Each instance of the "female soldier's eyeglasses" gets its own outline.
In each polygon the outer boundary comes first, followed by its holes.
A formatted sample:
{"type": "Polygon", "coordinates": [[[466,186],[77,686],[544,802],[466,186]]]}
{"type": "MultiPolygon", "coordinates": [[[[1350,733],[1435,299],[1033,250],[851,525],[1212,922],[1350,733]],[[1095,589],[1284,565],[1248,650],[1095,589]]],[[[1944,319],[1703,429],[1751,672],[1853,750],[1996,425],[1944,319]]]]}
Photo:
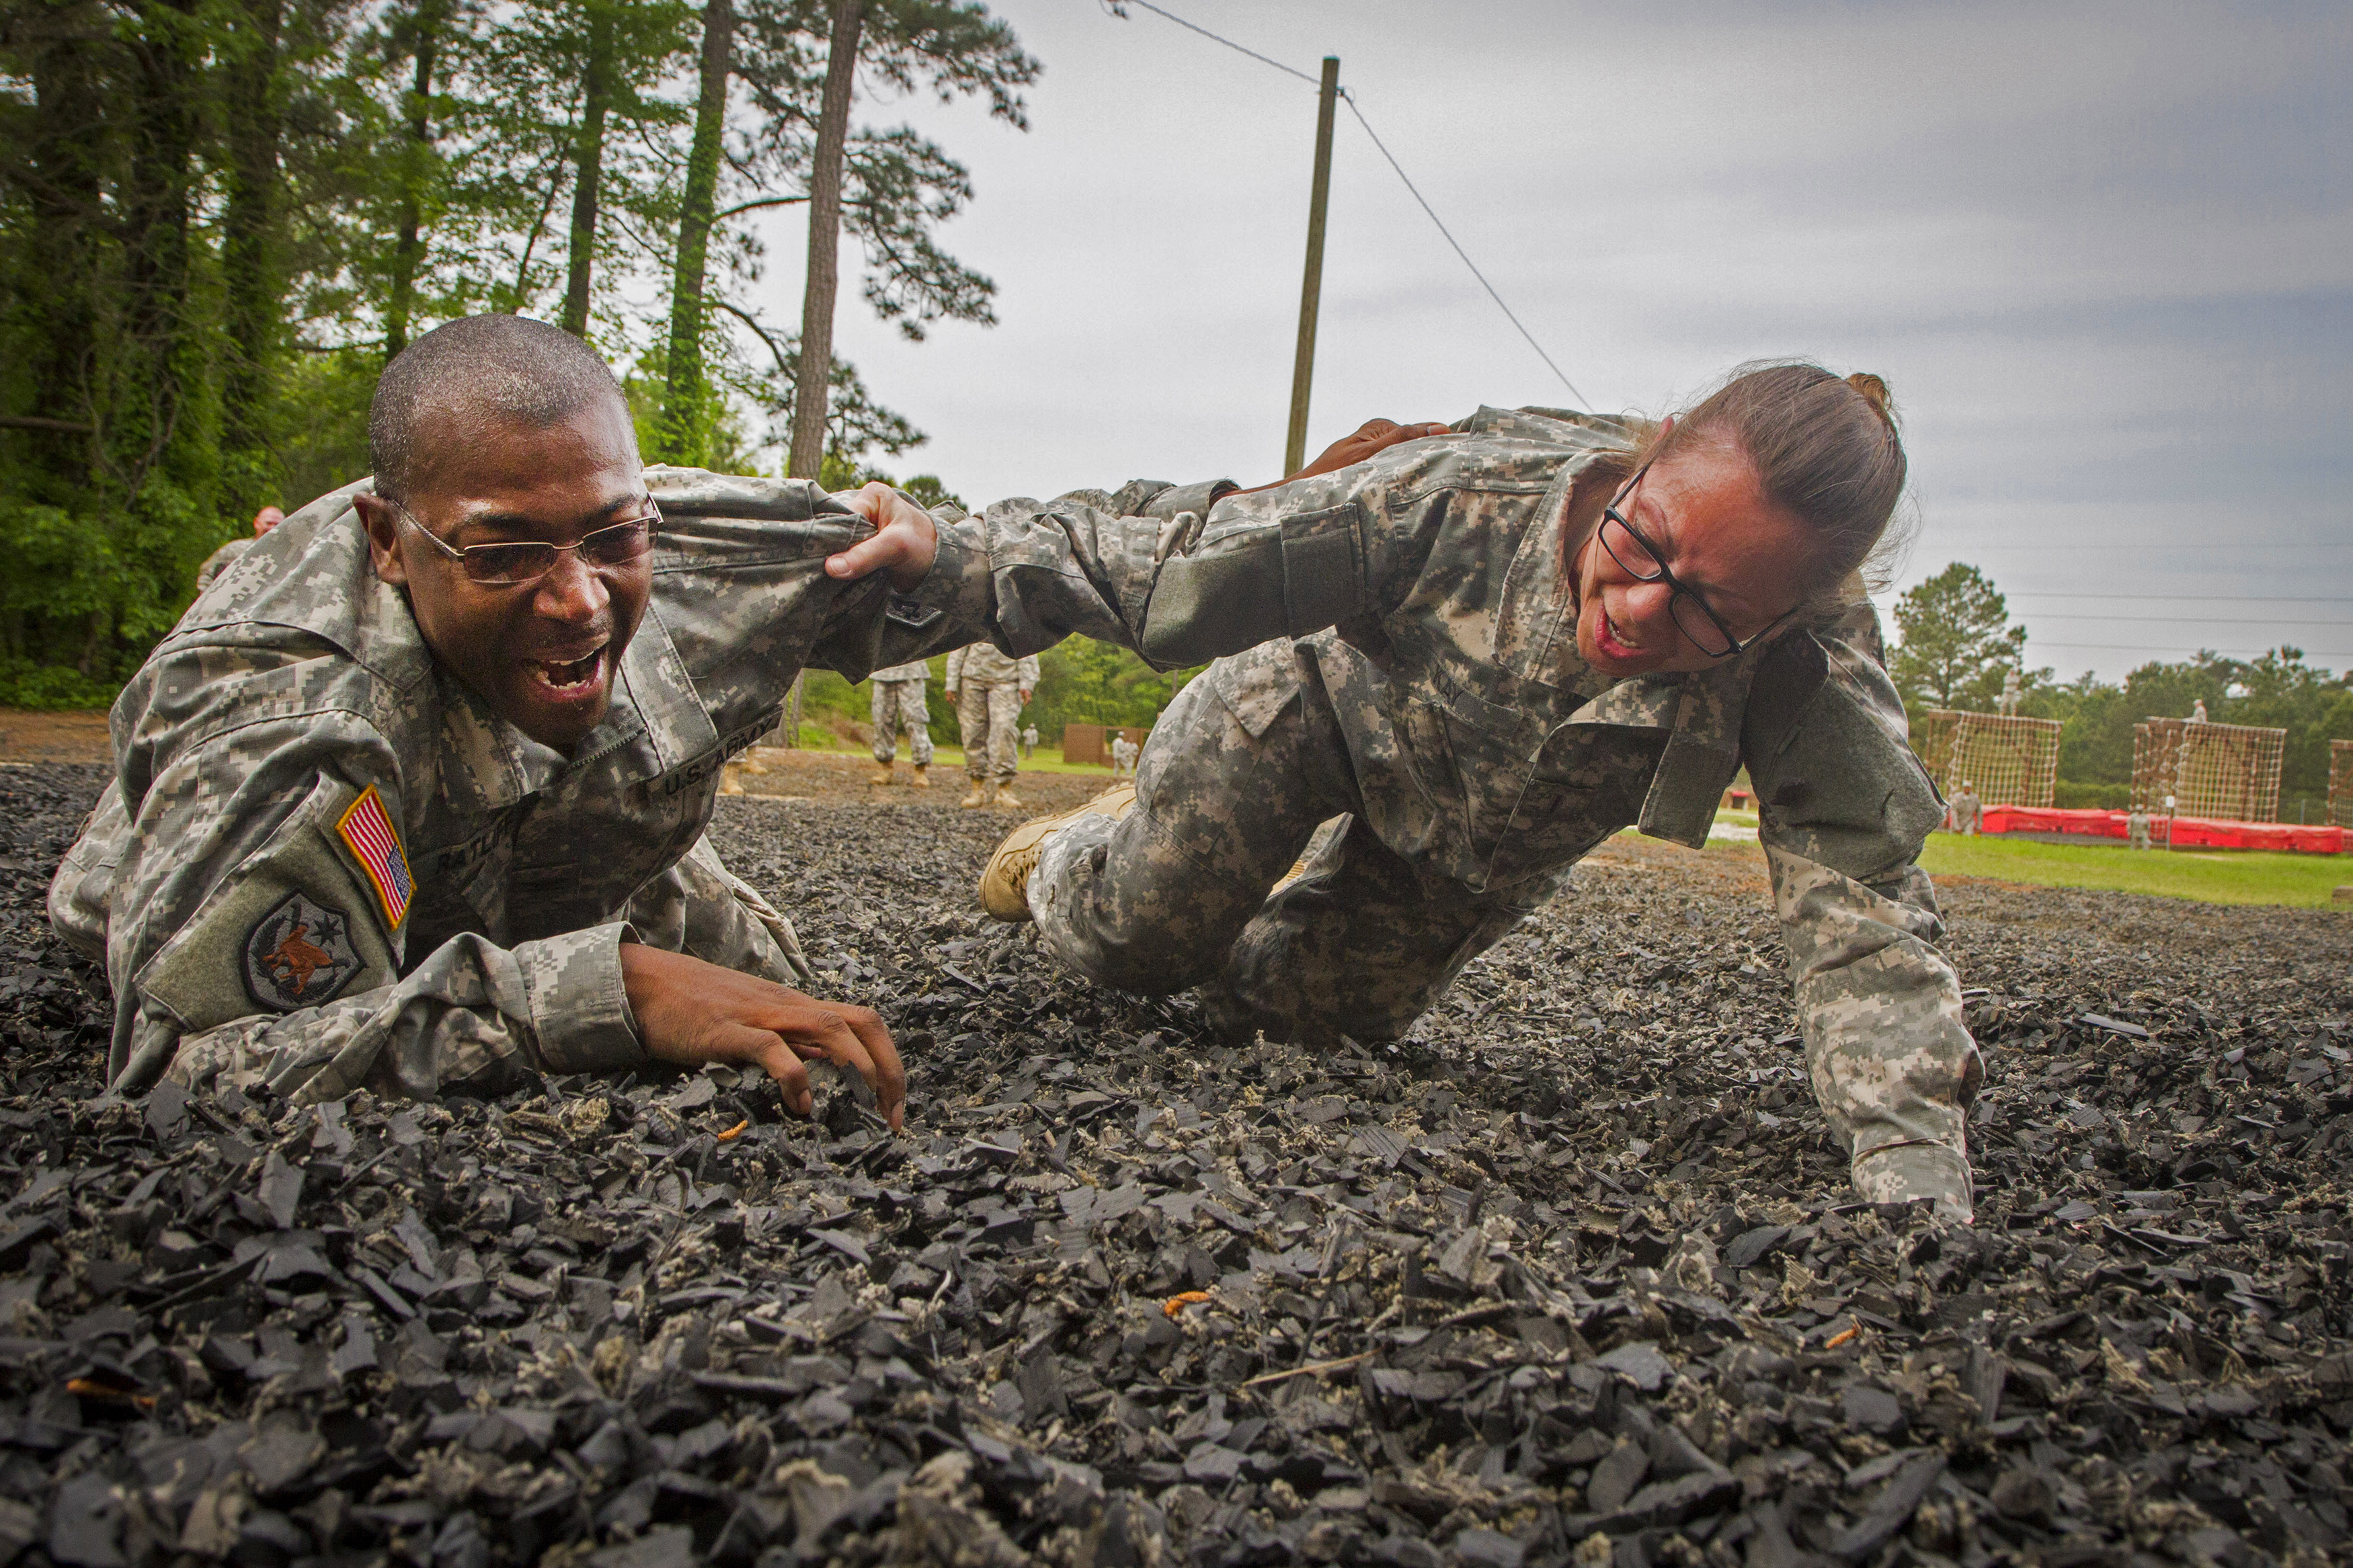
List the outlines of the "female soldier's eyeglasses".
{"type": "Polygon", "coordinates": [[[1761,632],[1745,640],[1738,638],[1696,592],[1675,578],[1658,550],[1633,527],[1619,509],[1647,472],[1648,464],[1635,473],[1604,510],[1599,531],[1603,547],[1620,568],[1640,582],[1665,582],[1671,589],[1669,610],[1680,631],[1704,655],[1713,658],[1729,658],[1752,646],[1787,616],[1778,617],[1761,632]]]}
{"type": "Polygon", "coordinates": [[[389,502],[400,518],[460,567],[470,581],[482,585],[516,585],[536,582],[554,569],[561,553],[575,552],[583,563],[592,568],[615,568],[628,565],[647,555],[661,520],[658,507],[649,500],[648,513],[595,530],[572,544],[561,545],[541,542],[498,542],[459,548],[449,545],[430,531],[398,502],[389,502]]]}

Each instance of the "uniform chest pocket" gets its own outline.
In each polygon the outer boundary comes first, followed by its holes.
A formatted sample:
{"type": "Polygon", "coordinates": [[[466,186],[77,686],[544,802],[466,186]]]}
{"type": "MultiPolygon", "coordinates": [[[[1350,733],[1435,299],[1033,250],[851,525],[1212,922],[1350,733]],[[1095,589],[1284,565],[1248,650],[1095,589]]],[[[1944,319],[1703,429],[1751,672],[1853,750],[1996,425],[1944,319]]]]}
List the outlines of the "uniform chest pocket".
{"type": "Polygon", "coordinates": [[[1561,869],[1584,857],[1616,832],[1638,821],[1667,739],[1666,731],[1646,729],[1581,729],[1563,735],[1547,747],[1514,809],[1493,863],[1489,886],[1501,888],[1561,869]]]}
{"type": "Polygon", "coordinates": [[[599,924],[614,918],[643,886],[670,868],[691,848],[708,823],[713,794],[709,783],[719,758],[714,751],[710,766],[682,788],[670,785],[675,773],[603,796],[584,796],[535,809],[516,837],[513,864],[507,877],[509,925],[514,940],[547,936],[599,924]]]}
{"type": "Polygon", "coordinates": [[[1402,702],[1400,731],[1409,766],[1430,804],[1432,826],[1430,851],[1437,868],[1475,888],[1485,883],[1487,867],[1505,837],[1541,743],[1542,723],[1520,710],[1492,701],[1458,686],[1431,686],[1414,692],[1402,702]]]}

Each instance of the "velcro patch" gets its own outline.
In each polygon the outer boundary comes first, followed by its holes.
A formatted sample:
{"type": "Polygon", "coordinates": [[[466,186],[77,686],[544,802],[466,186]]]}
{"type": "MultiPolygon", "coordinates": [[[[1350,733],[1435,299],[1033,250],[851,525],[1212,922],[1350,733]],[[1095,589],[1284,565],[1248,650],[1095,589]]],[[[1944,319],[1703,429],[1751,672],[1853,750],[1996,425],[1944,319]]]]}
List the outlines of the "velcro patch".
{"type": "Polygon", "coordinates": [[[321,904],[297,889],[270,908],[247,936],[243,948],[243,977],[248,995],[263,1008],[281,1013],[318,1005],[333,998],[363,966],[346,912],[321,904]]]}
{"type": "Polygon", "coordinates": [[[380,900],[387,929],[398,928],[413,898],[414,883],[405,850],[375,785],[369,785],[337,822],[337,835],[360,862],[380,900]]]}

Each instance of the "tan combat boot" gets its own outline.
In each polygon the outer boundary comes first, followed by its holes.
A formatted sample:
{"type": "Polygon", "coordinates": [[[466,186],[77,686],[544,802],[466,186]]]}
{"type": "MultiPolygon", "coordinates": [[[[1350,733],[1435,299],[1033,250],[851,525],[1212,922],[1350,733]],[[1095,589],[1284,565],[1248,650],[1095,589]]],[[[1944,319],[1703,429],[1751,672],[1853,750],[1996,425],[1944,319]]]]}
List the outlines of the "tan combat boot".
{"type": "Polygon", "coordinates": [[[893,766],[888,763],[877,763],[874,773],[871,776],[870,783],[876,787],[890,786],[895,783],[895,772],[893,766]]]}
{"type": "Polygon", "coordinates": [[[997,786],[994,805],[1018,808],[1025,804],[1016,796],[1008,784],[1000,784],[997,786]]]}
{"type": "Polygon", "coordinates": [[[928,764],[913,764],[912,786],[919,788],[929,788],[928,764]]]}
{"type": "Polygon", "coordinates": [[[1025,822],[1011,832],[993,854],[980,879],[979,892],[988,914],[999,921],[1017,923],[1033,919],[1027,900],[1026,883],[1039,863],[1044,841],[1056,830],[1083,815],[1093,814],[1122,820],[1134,807],[1136,793],[1133,784],[1123,784],[1073,810],[1025,822]]]}
{"type": "Polygon", "coordinates": [[[960,803],[960,807],[968,809],[982,808],[989,805],[995,792],[993,784],[986,781],[975,781],[965,797],[960,803]]]}

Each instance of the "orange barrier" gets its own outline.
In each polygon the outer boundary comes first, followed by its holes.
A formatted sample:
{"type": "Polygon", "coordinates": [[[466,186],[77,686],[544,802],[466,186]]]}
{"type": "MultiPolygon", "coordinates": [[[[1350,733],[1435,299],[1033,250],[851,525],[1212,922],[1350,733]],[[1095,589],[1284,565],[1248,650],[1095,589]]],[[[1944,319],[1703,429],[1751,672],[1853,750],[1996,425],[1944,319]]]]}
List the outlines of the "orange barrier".
{"type": "MultiPolygon", "coordinates": [[[[2345,852],[2345,829],[2337,826],[2255,823],[2179,816],[2170,819],[2170,846],[2178,847],[2211,847],[2338,854],[2345,852]]],[[[1984,811],[1983,831],[1993,834],[2015,832],[2063,834],[2128,839],[2127,813],[2113,810],[2035,808],[1994,805],[1984,811]]],[[[2168,844],[2168,818],[2154,816],[2149,818],[2152,844],[2161,847],[2168,844]]]]}

